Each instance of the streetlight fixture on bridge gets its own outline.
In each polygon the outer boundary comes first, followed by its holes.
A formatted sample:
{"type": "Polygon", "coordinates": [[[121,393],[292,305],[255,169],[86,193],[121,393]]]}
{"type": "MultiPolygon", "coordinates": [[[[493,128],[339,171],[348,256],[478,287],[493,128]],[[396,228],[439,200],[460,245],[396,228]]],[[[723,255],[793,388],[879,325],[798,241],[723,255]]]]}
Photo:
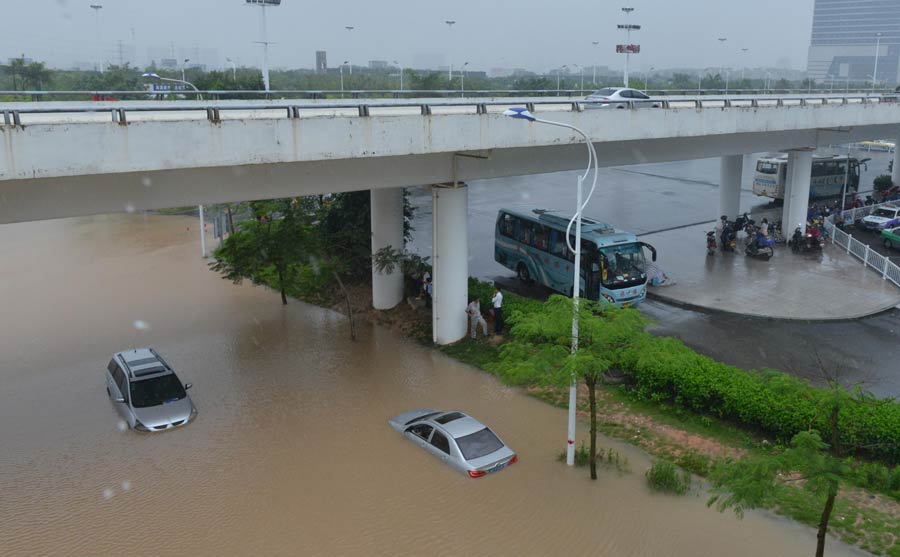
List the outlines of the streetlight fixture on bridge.
{"type": "Polygon", "coordinates": [[[186,83],[186,66],[189,61],[190,63],[190,59],[187,58],[183,60],[181,72],[182,74],[182,81],[186,83]]]}
{"type": "Polygon", "coordinates": [[[398,61],[397,62],[396,60],[392,62],[399,67],[400,85],[400,91],[403,91],[403,68],[398,61]]]}
{"type": "MultiPolygon", "coordinates": [[[[349,73],[352,77],[352,64],[350,64],[347,60],[343,63],[348,65],[349,73]]],[[[348,33],[352,34],[352,31],[356,28],[353,26],[345,26],[345,28],[348,32],[348,33]]]]}
{"type": "Polygon", "coordinates": [[[232,65],[233,80],[236,84],[236,63],[230,58],[226,58],[226,62],[227,62],[232,65]]]}
{"type": "Polygon", "coordinates": [[[872,77],[872,91],[876,88],[877,75],[879,56],[880,46],[880,42],[883,35],[882,31],[881,32],[876,33],[876,41],[875,58],[874,69],[872,77]]]}
{"type": "MultiPolygon", "coordinates": [[[[592,84],[596,85],[596,72],[597,68],[596,59],[593,65],[593,69],[592,84]]],[[[592,41],[592,44],[599,47],[600,42],[598,41],[592,41]]]]}
{"type": "MultiPolygon", "coordinates": [[[[536,118],[532,113],[525,108],[511,108],[504,111],[504,115],[519,119],[571,129],[582,136],[588,151],[588,163],[584,174],[579,174],[577,182],[577,198],[576,213],[570,221],[565,234],[567,246],[574,256],[572,299],[573,303],[572,337],[571,352],[574,356],[578,351],[579,329],[578,309],[581,286],[580,282],[581,254],[581,220],[582,211],[589,201],[596,187],[598,175],[598,164],[596,152],[587,134],[577,127],[564,123],[536,118]],[[593,165],[594,171],[593,182],[586,200],[582,199],[583,182],[590,172],[593,165]],[[574,225],[575,231],[575,246],[569,245],[570,231],[574,225]]],[[[568,424],[566,462],[570,466],[574,465],[574,450],[576,419],[577,389],[577,379],[573,370],[571,377],[568,410],[568,424]]]]}
{"type": "Polygon", "coordinates": [[[345,60],[339,67],[340,77],[341,96],[343,99],[344,89],[344,83],[343,70],[344,66],[348,65],[349,61],[345,60]]]}
{"type": "MultiPolygon", "coordinates": [[[[453,48],[452,37],[452,28],[456,21],[454,20],[445,20],[445,24],[448,26],[450,39],[450,45],[451,53],[453,48]]],[[[448,54],[448,81],[452,81],[452,54],[448,54]]]]}
{"type": "Polygon", "coordinates": [[[464,88],[465,70],[469,63],[467,60],[461,67],[461,92],[464,97],[464,88]]]}
{"type": "Polygon", "coordinates": [[[566,69],[569,67],[566,65],[564,65],[559,68],[557,68],[557,96],[561,95],[560,94],[560,73],[562,69],[566,69]]]}
{"type": "Polygon", "coordinates": [[[104,7],[99,4],[91,4],[90,8],[94,10],[95,14],[96,37],[98,53],[98,70],[102,75],[104,72],[102,36],[101,33],[100,14],[100,10],[104,7]]]}

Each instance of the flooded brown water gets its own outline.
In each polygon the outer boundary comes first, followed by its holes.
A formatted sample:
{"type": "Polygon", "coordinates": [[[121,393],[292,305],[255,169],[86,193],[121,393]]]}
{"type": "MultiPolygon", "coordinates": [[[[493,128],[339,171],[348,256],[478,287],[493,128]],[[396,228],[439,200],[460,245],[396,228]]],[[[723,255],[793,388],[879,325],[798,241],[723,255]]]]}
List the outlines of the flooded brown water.
{"type": "MultiPolygon", "coordinates": [[[[209,272],[200,256],[195,221],[185,217],[125,215],[0,226],[0,554],[90,555],[120,553],[147,555],[213,554],[260,555],[522,555],[697,556],[811,555],[815,544],[813,530],[764,513],[749,513],[743,520],[705,508],[705,495],[677,498],[651,494],[642,478],[650,459],[629,446],[603,439],[629,458],[633,473],[620,477],[609,471],[592,483],[584,470],[569,469],[554,460],[565,432],[565,413],[500,384],[494,378],[377,328],[363,329],[359,342],[348,342],[346,321],[337,314],[295,302],[284,308],[275,293],[248,285],[236,286],[209,272]],[[155,346],[194,388],[191,394],[201,414],[190,426],[166,433],[144,436],[123,430],[105,392],[103,370],[112,352],[143,344],[155,346]],[[474,481],[450,470],[386,426],[388,417],[416,407],[467,410],[487,423],[520,454],[520,462],[497,474],[474,481]]],[[[834,540],[829,540],[829,556],[858,554],[834,540]]]]}

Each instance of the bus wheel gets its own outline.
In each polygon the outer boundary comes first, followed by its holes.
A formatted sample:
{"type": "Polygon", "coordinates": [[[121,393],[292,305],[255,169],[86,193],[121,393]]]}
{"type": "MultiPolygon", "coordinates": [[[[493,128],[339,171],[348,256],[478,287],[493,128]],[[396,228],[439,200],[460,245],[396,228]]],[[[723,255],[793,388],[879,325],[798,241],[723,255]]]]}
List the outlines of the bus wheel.
{"type": "Polygon", "coordinates": [[[518,279],[525,283],[530,283],[531,281],[529,272],[527,268],[524,264],[520,263],[517,267],[517,275],[518,279]]]}

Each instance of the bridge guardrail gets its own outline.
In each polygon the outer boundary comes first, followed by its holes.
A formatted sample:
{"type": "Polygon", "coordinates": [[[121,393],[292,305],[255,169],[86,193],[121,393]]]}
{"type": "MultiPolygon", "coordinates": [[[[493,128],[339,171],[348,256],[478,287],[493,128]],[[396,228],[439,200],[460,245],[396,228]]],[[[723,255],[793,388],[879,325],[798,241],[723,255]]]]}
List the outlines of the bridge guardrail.
{"type": "Polygon", "coordinates": [[[837,227],[834,222],[836,218],[843,222],[850,220],[854,222],[872,213],[876,209],[887,204],[865,206],[844,211],[838,214],[827,217],[824,221],[824,227],[831,238],[832,244],[844,249],[848,254],[853,256],[863,262],[865,267],[871,268],[882,276],[882,280],[888,280],[900,288],[900,267],[890,261],[889,257],[880,254],[837,227]]]}
{"type": "MultiPolygon", "coordinates": [[[[116,102],[105,102],[87,106],[41,105],[3,108],[3,126],[23,126],[21,114],[51,114],[110,113],[112,122],[127,126],[127,112],[205,112],[208,120],[216,123],[221,121],[223,113],[231,111],[284,111],[288,119],[301,118],[301,110],[330,110],[349,109],[355,111],[358,117],[371,116],[372,109],[415,108],[422,116],[434,114],[434,108],[470,108],[473,114],[483,115],[491,113],[490,107],[507,107],[511,105],[524,105],[533,112],[537,106],[567,107],[569,111],[579,112],[589,109],[600,109],[591,103],[565,98],[481,98],[401,100],[380,99],[361,99],[355,102],[346,100],[304,103],[293,100],[278,100],[257,104],[214,101],[179,101],[171,104],[150,100],[142,104],[123,105],[116,102]]],[[[867,94],[804,96],[797,95],[752,97],[746,96],[678,98],[660,100],[656,109],[703,108],[756,108],[798,106],[821,106],[833,104],[862,104],[890,102],[900,108],[900,104],[879,96],[867,94]]],[[[624,101],[618,108],[639,109],[634,101],[624,101]]]]}

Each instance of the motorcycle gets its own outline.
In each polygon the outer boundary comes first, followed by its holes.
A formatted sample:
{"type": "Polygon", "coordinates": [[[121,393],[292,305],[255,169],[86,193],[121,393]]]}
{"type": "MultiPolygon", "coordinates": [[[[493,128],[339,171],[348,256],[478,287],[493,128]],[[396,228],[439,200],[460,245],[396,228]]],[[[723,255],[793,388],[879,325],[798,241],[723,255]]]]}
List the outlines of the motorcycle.
{"type": "Polygon", "coordinates": [[[824,237],[820,232],[818,228],[814,226],[810,226],[807,230],[805,234],[801,231],[802,227],[798,225],[795,229],[791,239],[789,243],[793,252],[804,252],[821,251],[824,247],[825,241],[824,237]]]}
{"type": "Polygon", "coordinates": [[[717,248],[717,242],[715,236],[715,231],[709,231],[706,235],[706,244],[708,257],[714,255],[717,248]]]}
{"type": "Polygon", "coordinates": [[[768,261],[774,254],[774,240],[768,238],[760,232],[756,234],[755,239],[746,246],[744,255],[768,261]]]}

